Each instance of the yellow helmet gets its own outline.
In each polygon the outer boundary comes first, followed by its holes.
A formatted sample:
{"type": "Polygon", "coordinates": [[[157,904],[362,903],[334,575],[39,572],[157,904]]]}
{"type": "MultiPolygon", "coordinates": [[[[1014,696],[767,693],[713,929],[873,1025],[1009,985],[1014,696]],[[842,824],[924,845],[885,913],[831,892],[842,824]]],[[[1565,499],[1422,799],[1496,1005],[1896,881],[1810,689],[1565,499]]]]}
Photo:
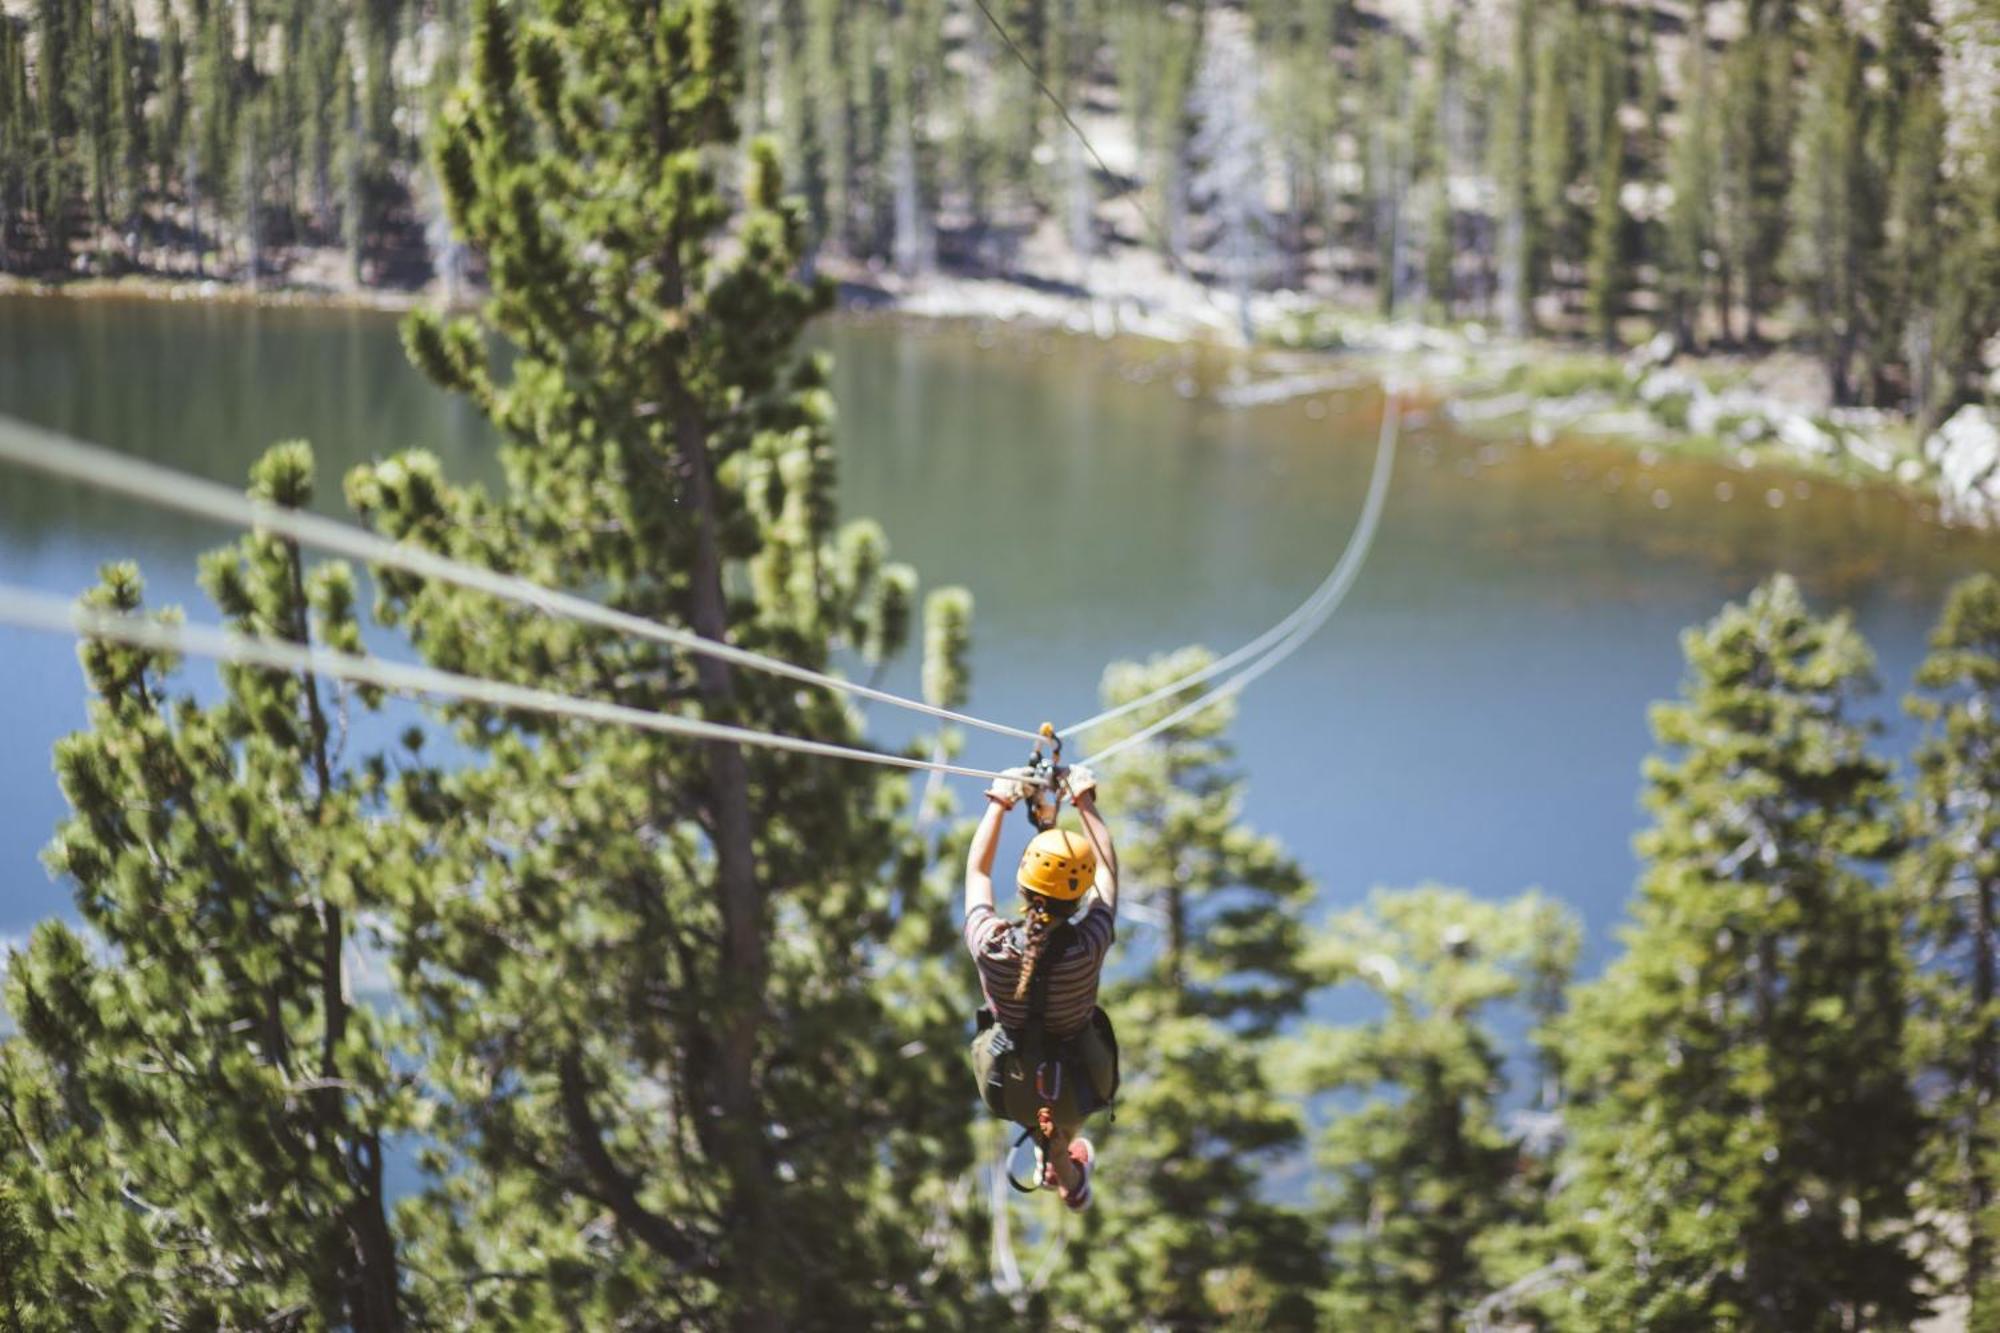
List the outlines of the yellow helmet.
{"type": "Polygon", "coordinates": [[[1061,902],[1076,902],[1093,885],[1097,868],[1094,850],[1084,835],[1065,829],[1052,829],[1037,833],[1024,853],[1017,875],[1017,883],[1021,889],[1061,902]]]}

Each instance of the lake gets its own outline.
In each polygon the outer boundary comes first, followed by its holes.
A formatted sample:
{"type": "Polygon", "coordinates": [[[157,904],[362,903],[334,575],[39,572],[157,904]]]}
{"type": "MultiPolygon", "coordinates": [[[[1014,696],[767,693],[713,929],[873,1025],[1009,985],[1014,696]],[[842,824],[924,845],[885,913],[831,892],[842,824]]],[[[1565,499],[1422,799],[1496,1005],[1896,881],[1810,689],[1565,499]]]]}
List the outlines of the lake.
{"type": "MultiPolygon", "coordinates": [[[[1897,705],[1951,579],[2000,565],[2000,537],[1941,529],[1920,499],[1710,461],[1652,460],[1613,444],[1563,441],[1545,450],[1459,435],[1425,412],[1404,436],[1379,540],[1347,603],[1315,639],[1245,694],[1235,735],[1250,785],[1247,818],[1285,841],[1318,882],[1325,911],[1357,903],[1372,886],[1437,881],[1500,897],[1536,885],[1578,907],[1590,928],[1589,960],[1602,961],[1632,885],[1647,704],[1674,693],[1682,673],[1677,635],[1775,568],[1794,571],[1820,607],[1849,606],[1881,659],[1883,752],[1902,756],[1915,734],[1897,705]]],[[[1230,374],[1228,357],[995,326],[932,326],[847,315],[822,326],[814,342],[835,355],[845,512],[878,517],[929,587],[963,583],[977,598],[973,712],[1026,725],[1090,713],[1104,663],[1199,641],[1224,651],[1261,632],[1317,584],[1348,538],[1366,483],[1382,401],[1368,388],[1231,410],[1212,396],[1230,374]]],[[[269,442],[303,436],[319,451],[322,510],[339,513],[339,476],[356,461],[413,444],[433,449],[456,476],[494,474],[485,424],[463,403],[437,392],[404,362],[393,317],[356,310],[0,297],[0,410],[234,485],[269,442]]],[[[141,561],[155,602],[183,602],[197,621],[216,618],[194,584],[194,557],[227,537],[224,530],[34,476],[0,473],[0,580],[73,595],[111,558],[141,561]]],[[[64,809],[48,763],[52,742],[83,723],[85,694],[71,643],[0,626],[0,937],[15,938],[70,901],[37,860],[64,809]]],[[[993,768],[1022,759],[1017,743],[975,733],[966,760],[993,768]]],[[[888,689],[917,691],[914,654],[885,677],[888,689]]],[[[876,736],[893,743],[910,727],[875,708],[876,736]]],[[[1105,804],[1116,825],[1116,770],[1104,775],[1105,804]]],[[[198,663],[183,674],[212,692],[213,671],[198,663]]]]}

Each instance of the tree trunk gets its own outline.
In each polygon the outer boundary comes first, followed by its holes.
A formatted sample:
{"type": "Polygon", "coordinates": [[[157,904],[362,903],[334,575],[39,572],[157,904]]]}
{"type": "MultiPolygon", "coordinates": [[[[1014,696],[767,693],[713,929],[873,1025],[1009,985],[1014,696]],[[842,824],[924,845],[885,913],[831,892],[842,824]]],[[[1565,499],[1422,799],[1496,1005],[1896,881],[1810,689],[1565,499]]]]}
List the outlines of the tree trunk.
{"type": "MultiPolygon", "coordinates": [[[[321,941],[320,978],[323,1030],[319,1076],[323,1085],[314,1094],[325,1147],[338,1156],[338,1171],[352,1193],[342,1212],[353,1250],[344,1281],[348,1312],[359,1333],[394,1333],[401,1328],[396,1252],[384,1205],[380,1143],[373,1133],[358,1133],[347,1121],[339,1059],[349,1011],[344,968],[344,922],[342,910],[322,899],[319,904],[321,941]]],[[[333,788],[328,725],[313,674],[301,675],[317,788],[312,808],[315,818],[333,788]]],[[[302,557],[296,542],[286,542],[294,611],[293,638],[301,647],[311,647],[302,557]]]]}
{"type": "MultiPolygon", "coordinates": [[[[777,1309],[770,1302],[776,1289],[774,1215],[755,1080],[757,1046],[762,1025],[767,963],[764,944],[764,902],[756,877],[746,761],[739,746],[714,741],[706,744],[716,867],[716,890],[722,923],[723,1008],[716,1025],[718,1049],[713,1092],[722,1120],[717,1135],[729,1188],[730,1254],[743,1300],[736,1325],[748,1333],[774,1333],[781,1327],[777,1309]]],[[[676,445],[692,498],[696,525],[696,548],[692,578],[692,623],[696,632],[719,643],[729,638],[713,478],[707,448],[707,426],[694,402],[683,400],[676,413],[676,445]]],[[[709,717],[726,717],[730,711],[731,673],[727,665],[711,656],[697,658],[697,682],[709,717]]]]}
{"type": "Polygon", "coordinates": [[[1426,1060],[1425,1083],[1438,1117],[1439,1173],[1453,1185],[1439,1209],[1440,1247],[1435,1259],[1437,1266],[1437,1333],[1458,1333],[1460,1308],[1470,1294],[1471,1276],[1465,1227],[1463,1186],[1468,1175],[1463,1106],[1449,1085],[1437,1060],[1426,1060]]]}
{"type": "MultiPolygon", "coordinates": [[[[1746,1243],[1745,1283],[1753,1308],[1763,1315],[1770,1327],[1782,1327],[1776,1272],[1761,1240],[1783,1231],[1783,1188],[1774,1186],[1768,1178],[1759,1182],[1754,1195],[1759,1212],[1756,1235],[1746,1243]]],[[[1768,1054],[1775,1044],[1778,977],[1779,970],[1777,940],[1766,930],[1756,942],[1752,990],[1756,1041],[1768,1054]]],[[[1753,1116],[1761,1120],[1766,1110],[1761,1097],[1753,1099],[1753,1116]]]]}
{"type": "Polygon", "coordinates": [[[1996,988],[1995,901],[2000,885],[1987,878],[1978,885],[1974,956],[1973,998],[1979,1018],[1971,1056],[1973,1113],[1968,1146],[1969,1179],[1965,1289],[1967,1296],[1976,1299],[1994,1258],[1983,1219],[1994,1197],[1988,1121],[1996,1091],[1996,1047],[2000,1042],[1991,1013],[1996,988]]]}
{"type": "Polygon", "coordinates": [[[187,174],[187,187],[189,206],[190,239],[194,252],[196,277],[204,276],[204,256],[201,231],[200,212],[200,180],[198,166],[191,148],[187,174]]]}
{"type": "Polygon", "coordinates": [[[1716,280],[1715,309],[1718,328],[1718,342],[1726,347],[1733,345],[1734,338],[1731,305],[1733,286],[1733,273],[1730,265],[1725,261],[1719,267],[1716,280]]]}

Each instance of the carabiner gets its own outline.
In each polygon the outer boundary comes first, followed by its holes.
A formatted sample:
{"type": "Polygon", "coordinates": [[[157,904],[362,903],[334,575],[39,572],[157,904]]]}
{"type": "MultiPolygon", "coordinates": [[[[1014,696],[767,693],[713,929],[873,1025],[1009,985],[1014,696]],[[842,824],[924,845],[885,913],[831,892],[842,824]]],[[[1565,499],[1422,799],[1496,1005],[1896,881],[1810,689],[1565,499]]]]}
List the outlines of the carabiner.
{"type": "Polygon", "coordinates": [[[1050,723],[1044,722],[1034,743],[1026,766],[1039,783],[1038,789],[1023,802],[1024,811],[1031,825],[1039,832],[1055,828],[1060,806],[1060,792],[1062,779],[1067,770],[1061,763],[1062,740],[1050,723]]]}

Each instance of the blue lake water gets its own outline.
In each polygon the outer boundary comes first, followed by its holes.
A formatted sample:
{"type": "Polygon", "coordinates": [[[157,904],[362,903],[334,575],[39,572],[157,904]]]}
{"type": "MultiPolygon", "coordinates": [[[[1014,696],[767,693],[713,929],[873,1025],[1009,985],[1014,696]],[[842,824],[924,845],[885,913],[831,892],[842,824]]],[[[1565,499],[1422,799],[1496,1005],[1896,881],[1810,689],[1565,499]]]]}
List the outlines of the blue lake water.
{"type": "MultiPolygon", "coordinates": [[[[1433,419],[1406,433],[1379,542],[1347,604],[1320,635],[1244,697],[1236,736],[1251,785],[1246,817],[1290,846],[1319,884],[1325,911],[1354,904],[1373,886],[1440,880],[1495,897],[1537,885],[1579,908],[1590,930],[1589,960],[1602,961],[1634,878],[1640,763],[1649,747],[1645,709],[1681,679],[1678,633],[1775,568],[1794,571],[1820,606],[1849,606],[1878,653],[1886,689],[1872,704],[1886,753],[1904,754],[1914,733],[1896,706],[1951,578],[2000,564],[2000,538],[1938,528],[1922,500],[1707,462],[1652,461],[1620,447],[1568,441],[1546,450],[1457,436],[1433,419]]],[[[1336,556],[1361,505],[1381,402],[1366,389],[1232,411],[1208,393],[1228,370],[1221,358],[994,327],[929,327],[848,316],[822,327],[814,340],[836,356],[845,511],[878,517],[929,587],[959,582],[977,597],[974,712],[1029,724],[1090,713],[1104,663],[1200,640],[1223,651],[1255,635],[1309,592],[1336,556]]],[[[235,485],[269,442],[304,436],[320,451],[322,508],[338,513],[338,477],[355,461],[417,443],[434,449],[458,475],[491,475],[490,437],[475,412],[429,387],[403,360],[393,318],[367,312],[0,298],[0,410],[235,485]]],[[[194,556],[225,538],[223,530],[29,475],[0,474],[0,580],[73,595],[106,559],[140,560],[156,600],[186,603],[194,619],[215,618],[193,582],[194,556]]],[[[64,808],[47,758],[54,739],[84,721],[84,692],[70,642],[0,627],[0,938],[70,904],[37,860],[64,808]]],[[[966,757],[984,766],[1018,761],[1015,743],[977,736],[966,757]]],[[[888,673],[888,688],[916,692],[914,656],[888,673]]],[[[895,741],[909,728],[876,709],[879,736],[895,741]]],[[[1115,771],[1104,796],[1115,818],[1115,771]]]]}

